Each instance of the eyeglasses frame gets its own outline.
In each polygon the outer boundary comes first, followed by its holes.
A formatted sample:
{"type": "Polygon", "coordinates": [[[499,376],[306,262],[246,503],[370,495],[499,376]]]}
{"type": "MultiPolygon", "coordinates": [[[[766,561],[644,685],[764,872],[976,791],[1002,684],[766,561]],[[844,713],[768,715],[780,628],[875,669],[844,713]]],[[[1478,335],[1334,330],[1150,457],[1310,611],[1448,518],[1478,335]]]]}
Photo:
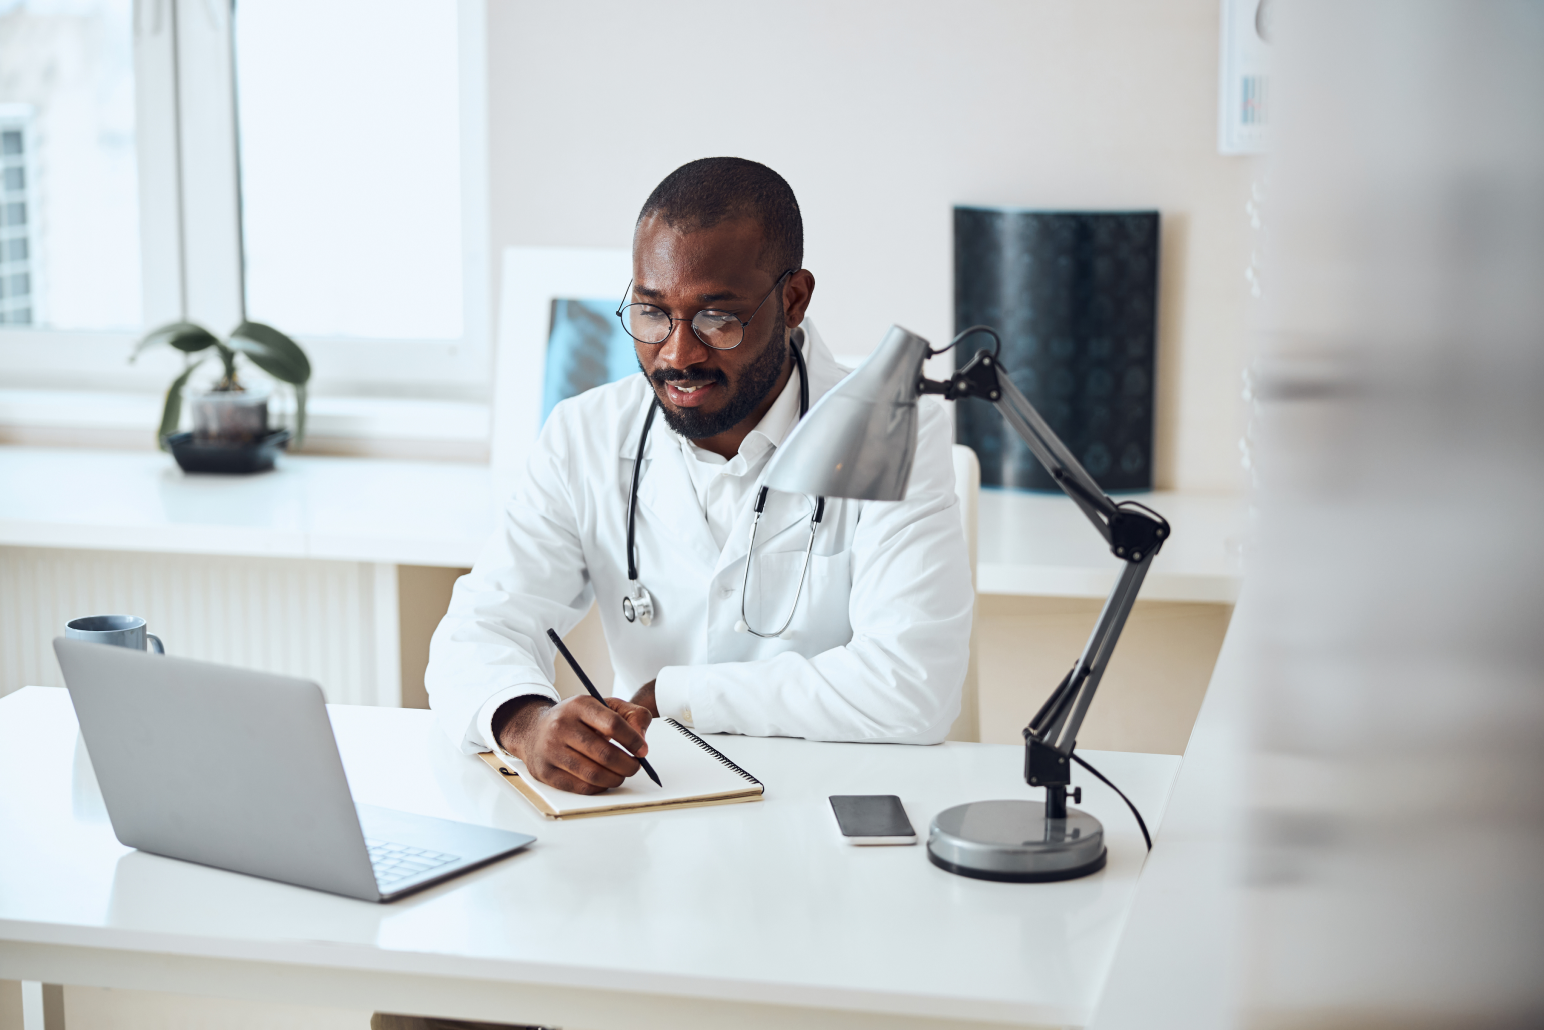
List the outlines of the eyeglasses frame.
{"type": "Polygon", "coordinates": [[[750,318],[742,321],[735,313],[716,308],[703,308],[694,313],[690,319],[681,319],[672,315],[661,306],[650,302],[631,302],[627,300],[634,280],[630,281],[615,315],[630,338],[647,346],[662,346],[673,335],[677,321],[686,321],[694,336],[705,346],[716,351],[727,351],[735,349],[745,341],[745,331],[771,296],[796,269],[789,268],[779,275],[773,286],[757,305],[750,318]],[[657,307],[669,320],[670,324],[665,337],[657,342],[641,340],[632,333],[623,317],[624,310],[633,305],[657,307]],[[739,324],[742,336],[732,347],[715,347],[702,337],[694,323],[695,318],[706,310],[729,316],[739,324]]]}

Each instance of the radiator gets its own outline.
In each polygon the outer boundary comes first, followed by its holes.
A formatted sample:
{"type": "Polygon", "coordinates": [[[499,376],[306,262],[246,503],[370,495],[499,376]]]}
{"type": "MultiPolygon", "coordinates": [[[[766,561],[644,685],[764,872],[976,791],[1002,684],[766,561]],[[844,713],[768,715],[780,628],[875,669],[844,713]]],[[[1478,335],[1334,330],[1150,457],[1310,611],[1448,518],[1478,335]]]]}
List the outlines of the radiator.
{"type": "Polygon", "coordinates": [[[50,642],[72,618],[97,614],[142,615],[170,654],[305,678],[317,682],[332,703],[399,705],[401,688],[396,565],[389,564],[35,548],[0,547],[0,695],[27,685],[64,685],[50,642]]]}

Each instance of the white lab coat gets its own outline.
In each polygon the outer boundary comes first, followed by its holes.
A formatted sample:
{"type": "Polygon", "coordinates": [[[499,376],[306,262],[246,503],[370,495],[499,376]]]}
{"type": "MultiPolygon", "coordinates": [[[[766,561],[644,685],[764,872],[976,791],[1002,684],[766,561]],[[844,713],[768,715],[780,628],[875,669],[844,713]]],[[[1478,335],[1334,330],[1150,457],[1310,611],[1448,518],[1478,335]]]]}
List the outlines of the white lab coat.
{"type": "MultiPolygon", "coordinates": [[[[624,698],[657,677],[656,693],[699,731],[843,741],[935,743],[943,740],[957,715],[967,662],[973,592],[953,481],[949,426],[940,405],[922,404],[918,448],[906,499],[895,503],[828,499],[804,587],[786,640],[736,632],[752,508],[748,504],[721,550],[710,533],[678,443],[657,414],[646,444],[636,523],[639,578],[656,605],[652,626],[625,622],[620,601],[629,588],[625,555],[626,507],[637,442],[653,392],[641,374],[585,392],[554,407],[493,536],[468,575],[456,582],[449,610],[433,636],[425,686],[443,728],[465,751],[487,750],[488,716],[501,701],[529,693],[552,697],[555,651],[545,631],[569,632],[596,599],[616,678],[611,692],[624,698]]],[[[813,498],[771,491],[759,529],[746,608],[752,627],[776,626],[792,604],[808,535],[813,498]]],[[[811,404],[846,375],[806,320],[811,404]]]]}

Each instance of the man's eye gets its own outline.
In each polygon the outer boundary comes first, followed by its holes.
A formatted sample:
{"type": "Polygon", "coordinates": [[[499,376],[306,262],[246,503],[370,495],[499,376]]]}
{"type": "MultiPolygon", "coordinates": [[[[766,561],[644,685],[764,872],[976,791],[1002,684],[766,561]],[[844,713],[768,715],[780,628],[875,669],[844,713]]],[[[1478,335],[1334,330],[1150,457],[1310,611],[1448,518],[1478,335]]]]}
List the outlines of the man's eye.
{"type": "Polygon", "coordinates": [[[694,320],[700,325],[716,328],[726,326],[732,323],[737,323],[738,319],[734,315],[727,312],[709,310],[705,310],[698,313],[694,320]]]}
{"type": "Polygon", "coordinates": [[[650,306],[642,305],[634,308],[633,314],[635,318],[643,321],[660,322],[668,320],[668,317],[663,310],[650,306]]]}

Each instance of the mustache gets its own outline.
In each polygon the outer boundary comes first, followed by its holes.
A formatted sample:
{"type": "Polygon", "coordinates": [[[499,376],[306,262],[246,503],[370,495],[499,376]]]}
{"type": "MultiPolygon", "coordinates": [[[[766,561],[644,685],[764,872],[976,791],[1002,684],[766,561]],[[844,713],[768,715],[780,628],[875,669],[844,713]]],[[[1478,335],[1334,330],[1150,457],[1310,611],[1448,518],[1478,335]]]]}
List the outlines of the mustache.
{"type": "Polygon", "coordinates": [[[682,381],[701,381],[727,385],[728,380],[726,374],[722,370],[707,368],[695,371],[689,371],[671,368],[663,368],[648,374],[648,378],[659,387],[669,382],[682,381]]]}

